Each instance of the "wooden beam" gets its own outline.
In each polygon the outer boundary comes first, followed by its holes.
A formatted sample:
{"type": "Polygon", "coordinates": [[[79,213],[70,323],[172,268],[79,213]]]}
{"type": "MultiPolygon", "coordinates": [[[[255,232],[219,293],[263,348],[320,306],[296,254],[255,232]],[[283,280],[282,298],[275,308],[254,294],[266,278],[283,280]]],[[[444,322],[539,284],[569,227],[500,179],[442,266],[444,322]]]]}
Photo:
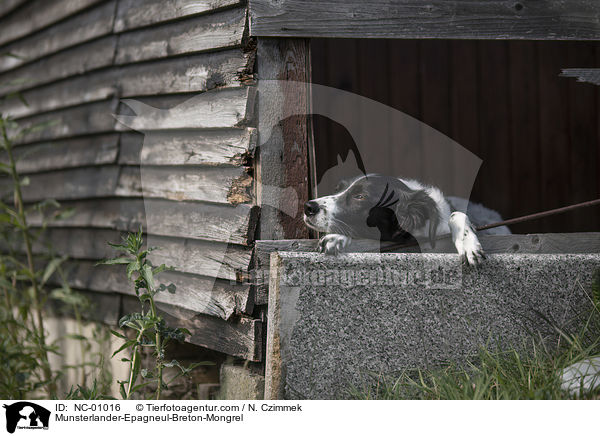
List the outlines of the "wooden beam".
{"type": "Polygon", "coordinates": [[[257,196],[262,208],[261,215],[260,233],[262,239],[303,238],[309,237],[308,230],[302,221],[303,204],[309,199],[309,149],[312,132],[309,132],[310,94],[309,86],[310,78],[310,57],[308,41],[288,39],[259,39],[257,51],[258,74],[261,80],[272,81],[267,87],[262,87],[259,81],[259,153],[257,165],[257,196]],[[297,92],[297,87],[286,88],[285,81],[307,82],[304,92],[297,92]],[[290,196],[283,191],[290,188],[295,190],[297,203],[289,205],[290,196]],[[283,119],[286,110],[301,114],[283,119]],[[295,211],[292,215],[284,214],[282,210],[295,211]],[[266,132],[270,132],[270,137],[265,137],[266,132]],[[289,107],[299,108],[295,111],[289,107]]]}
{"type": "Polygon", "coordinates": [[[600,40],[600,3],[594,0],[573,0],[566,2],[558,0],[499,0],[477,1],[437,0],[426,2],[419,0],[276,0],[250,0],[250,36],[271,37],[284,37],[385,38],[503,39],[554,40],[600,40]]]}
{"type": "MultiPolygon", "coordinates": [[[[261,321],[245,317],[240,317],[234,320],[226,321],[220,318],[208,316],[184,309],[164,304],[157,304],[159,311],[168,325],[188,329],[191,333],[188,342],[233,356],[253,361],[260,361],[262,357],[262,332],[263,326],[261,321]]],[[[139,311],[139,301],[131,297],[123,297],[123,313],[139,311]]]]}
{"type": "MultiPolygon", "coordinates": [[[[174,284],[176,288],[174,293],[166,291],[156,294],[155,301],[185,308],[192,311],[228,320],[236,314],[252,312],[253,302],[248,284],[237,284],[222,280],[191,274],[185,274],[166,270],[156,277],[157,282],[167,285],[174,284]]],[[[104,293],[117,293],[129,295],[134,295],[134,289],[132,283],[126,280],[126,273],[123,266],[103,265],[95,265],[94,261],[80,260],[69,260],[63,264],[63,270],[70,286],[77,289],[84,289],[104,293]]],[[[50,280],[50,284],[61,285],[60,280],[53,276],[50,280]]]]}

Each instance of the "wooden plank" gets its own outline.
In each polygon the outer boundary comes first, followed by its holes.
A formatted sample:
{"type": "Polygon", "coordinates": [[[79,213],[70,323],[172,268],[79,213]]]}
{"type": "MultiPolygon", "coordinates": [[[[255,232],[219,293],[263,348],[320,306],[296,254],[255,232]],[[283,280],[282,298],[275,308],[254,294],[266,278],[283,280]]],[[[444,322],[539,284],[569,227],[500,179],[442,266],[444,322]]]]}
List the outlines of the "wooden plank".
{"type": "Polygon", "coordinates": [[[79,74],[86,73],[95,69],[112,65],[117,38],[114,34],[51,55],[20,67],[6,72],[0,75],[0,80],[3,84],[1,92],[5,94],[30,88],[79,74]],[[45,74],[40,74],[41,70],[45,74]]]}
{"type": "Polygon", "coordinates": [[[57,0],[53,1],[41,0],[37,0],[27,4],[9,16],[0,21],[0,27],[4,28],[0,36],[0,44],[4,44],[8,42],[32,33],[65,18],[86,8],[100,2],[102,0],[57,0]]]}
{"type": "MultiPolygon", "coordinates": [[[[248,248],[236,245],[197,240],[149,235],[146,239],[148,245],[160,248],[151,253],[149,257],[154,265],[164,264],[174,267],[176,271],[186,273],[218,278],[242,283],[247,277],[250,264],[251,252],[248,248]]],[[[56,253],[67,256],[73,259],[96,260],[113,257],[118,254],[107,242],[120,243],[122,234],[118,231],[101,229],[57,228],[50,228],[45,233],[43,239],[34,244],[33,249],[35,254],[43,254],[46,250],[46,246],[49,242],[56,253]]]]}
{"type": "MultiPolygon", "coordinates": [[[[248,284],[234,284],[226,281],[205,277],[168,271],[159,274],[156,278],[157,282],[167,285],[173,283],[176,287],[174,294],[166,291],[157,294],[155,298],[157,302],[166,303],[185,308],[192,311],[229,320],[234,314],[251,312],[253,303],[250,297],[248,284]]],[[[95,262],[82,260],[78,261],[71,260],[62,265],[69,285],[75,288],[107,293],[115,292],[134,296],[134,286],[126,278],[126,273],[123,266],[96,265],[95,262]]],[[[50,282],[57,285],[60,281],[54,276],[50,282]]]]}
{"type": "MultiPolygon", "coordinates": [[[[119,135],[118,133],[68,139],[19,147],[13,151],[17,160],[17,171],[21,174],[27,174],[36,172],[70,168],[84,166],[89,166],[116,163],[118,153],[119,135]]],[[[5,153],[0,153],[0,162],[9,163],[5,153]]]]}
{"type": "Polygon", "coordinates": [[[255,87],[244,87],[238,88],[209,91],[192,97],[188,96],[167,96],[150,98],[146,97],[133,100],[125,100],[121,102],[130,107],[136,115],[120,115],[116,117],[119,122],[115,129],[123,131],[129,129],[144,131],[173,129],[212,128],[221,128],[242,127],[248,124],[253,118],[254,103],[256,91],[255,87]]]}
{"type": "Polygon", "coordinates": [[[220,52],[158,61],[149,64],[133,65],[110,69],[74,77],[70,77],[54,83],[22,92],[21,95],[27,104],[15,98],[0,103],[0,110],[14,117],[20,117],[109,98],[117,94],[121,97],[125,97],[207,91],[214,88],[237,87],[242,85],[241,75],[249,66],[250,56],[237,49],[220,52]]]}
{"type": "Polygon", "coordinates": [[[285,80],[304,82],[310,82],[310,73],[308,69],[310,58],[308,42],[303,40],[260,40],[258,42],[257,57],[259,78],[267,80],[279,80],[277,88],[262,92],[259,101],[259,125],[260,152],[257,166],[257,196],[261,208],[260,237],[274,239],[288,237],[301,238],[309,236],[309,232],[302,220],[303,205],[308,199],[309,194],[308,177],[308,155],[309,137],[307,115],[284,117],[284,108],[292,113],[309,114],[309,85],[301,92],[297,92],[297,87],[286,88],[285,80]],[[290,204],[292,200],[283,194],[285,188],[293,188],[297,195],[297,204],[290,204]],[[290,216],[281,212],[286,209],[295,210],[290,216]],[[260,137],[267,130],[271,131],[270,137],[260,137]],[[261,189],[266,186],[282,189],[261,189]],[[293,112],[288,108],[297,108],[293,112]]]}
{"type": "Polygon", "coordinates": [[[21,5],[25,3],[30,0],[3,0],[0,4],[0,16],[6,15],[7,14],[11,12],[21,5]]]}
{"type": "Polygon", "coordinates": [[[145,0],[142,8],[137,0],[120,0],[115,25],[115,31],[120,32],[136,28],[155,24],[171,20],[211,11],[239,4],[241,0],[145,0]]]}
{"type": "Polygon", "coordinates": [[[502,0],[478,1],[436,0],[427,3],[417,0],[384,0],[365,2],[361,0],[322,0],[317,2],[310,0],[250,0],[250,36],[266,37],[400,38],[493,39],[600,39],[600,6],[596,1],[582,0],[573,0],[566,2],[555,0],[544,0],[533,2],[517,2],[502,0]]]}
{"type": "Polygon", "coordinates": [[[4,47],[1,52],[9,52],[17,57],[5,56],[0,57],[0,72],[8,70],[64,49],[111,33],[115,14],[116,0],[111,0],[83,12],[41,31],[28,36],[4,47]]]}
{"type": "MultiPolygon", "coordinates": [[[[233,356],[253,361],[260,361],[262,357],[262,321],[240,316],[238,320],[226,321],[220,318],[200,314],[181,308],[159,303],[158,308],[161,315],[169,326],[186,328],[192,333],[187,342],[233,356]]],[[[128,313],[138,311],[139,303],[136,299],[123,297],[123,312],[128,313]]]]}
{"type": "MultiPolygon", "coordinates": [[[[190,200],[224,204],[231,206],[252,202],[252,185],[253,181],[244,168],[235,167],[196,168],[162,167],[144,167],[141,175],[138,167],[99,166],[70,169],[29,175],[30,183],[23,188],[23,197],[27,202],[39,201],[45,198],[53,198],[59,200],[70,200],[110,196],[135,197],[160,198],[182,201],[190,200]]],[[[12,192],[12,186],[8,179],[0,179],[0,194],[9,196],[12,192]]]]}
{"type": "Polygon", "coordinates": [[[256,129],[251,128],[231,130],[209,130],[201,132],[194,130],[168,131],[163,132],[159,131],[153,132],[145,138],[143,134],[135,133],[123,133],[121,137],[121,148],[119,158],[119,164],[137,165],[141,164],[150,165],[226,165],[239,166],[244,164],[256,147],[256,129]]]}
{"type": "Polygon", "coordinates": [[[24,129],[33,128],[37,129],[14,141],[19,144],[55,140],[69,137],[99,133],[110,132],[114,130],[115,122],[113,115],[118,104],[118,100],[106,100],[80,106],[72,107],[29,117],[19,119],[19,128],[24,129]]]}
{"type": "Polygon", "coordinates": [[[118,92],[117,71],[113,70],[105,70],[100,73],[70,77],[51,84],[20,92],[23,99],[13,98],[0,102],[0,110],[14,118],[32,116],[39,113],[57,110],[67,107],[104,100],[116,96],[118,92]]]}
{"type": "MultiPolygon", "coordinates": [[[[137,231],[141,226],[147,234],[197,239],[246,245],[252,242],[257,219],[257,209],[249,205],[228,206],[190,202],[175,202],[157,199],[118,199],[114,198],[64,202],[60,202],[63,208],[73,208],[75,212],[70,217],[48,223],[50,227],[88,227],[112,229],[123,231],[137,231]]],[[[38,214],[31,214],[27,221],[34,226],[41,226],[43,217],[38,214]]]]}
{"type": "Polygon", "coordinates": [[[241,46],[246,20],[246,8],[237,8],[217,13],[159,26],[132,32],[125,33],[120,36],[115,59],[116,64],[121,64],[165,57],[221,48],[241,46]]]}
{"type": "MultiPolygon", "coordinates": [[[[29,175],[30,184],[22,188],[23,199],[27,202],[33,202],[51,198],[58,200],[85,199],[83,198],[113,196],[117,188],[117,183],[119,176],[119,166],[100,166],[96,167],[88,167],[29,175]]],[[[12,195],[12,182],[3,177],[0,181],[0,193],[3,197],[12,195]]]]}
{"type": "Polygon", "coordinates": [[[233,205],[251,202],[253,197],[251,192],[253,180],[245,168],[235,167],[192,168],[170,167],[143,167],[140,178],[140,170],[136,167],[124,167],[120,175],[115,195],[122,196],[143,196],[147,198],[163,198],[181,201],[188,200],[203,201],[233,205]]]}
{"type": "MultiPolygon", "coordinates": [[[[540,143],[539,108],[538,68],[537,57],[537,42],[520,41],[509,43],[509,60],[510,112],[511,116],[510,129],[510,139],[512,151],[512,157],[511,162],[514,181],[511,185],[510,195],[514,205],[519,207],[511,211],[511,216],[519,216],[536,212],[542,210],[540,193],[542,192],[539,163],[541,158],[540,143]]],[[[530,222],[517,225],[511,228],[519,233],[530,232],[540,228],[538,222],[530,222]]]]}
{"type": "MultiPolygon", "coordinates": [[[[571,233],[514,235],[479,235],[479,240],[487,254],[506,253],[549,254],[566,253],[600,253],[600,232],[591,233],[571,233]]],[[[316,252],[318,240],[312,239],[310,240],[257,240],[255,244],[255,256],[252,275],[255,288],[255,304],[260,306],[268,303],[268,293],[270,254],[276,251],[305,252],[316,252]]],[[[360,240],[353,240],[348,252],[379,252],[380,246],[378,241],[360,240]]],[[[446,237],[436,248],[435,252],[443,252],[454,253],[455,251],[450,240],[446,237]]],[[[407,248],[398,252],[411,252],[407,248]]]]}

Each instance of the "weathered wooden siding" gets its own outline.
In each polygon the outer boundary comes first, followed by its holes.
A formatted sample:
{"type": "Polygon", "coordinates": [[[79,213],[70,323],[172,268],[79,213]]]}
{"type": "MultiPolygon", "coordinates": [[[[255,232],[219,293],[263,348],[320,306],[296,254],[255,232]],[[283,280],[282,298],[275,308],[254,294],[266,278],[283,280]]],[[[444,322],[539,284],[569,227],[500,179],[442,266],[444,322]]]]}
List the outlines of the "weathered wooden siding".
{"type": "Polygon", "coordinates": [[[413,0],[250,0],[251,20],[251,36],[272,37],[387,38],[521,39],[530,40],[538,39],[571,40],[598,39],[600,32],[600,6],[596,0],[571,0],[567,2],[556,0],[515,1],[511,0],[474,0],[470,1],[444,0],[423,1],[413,0]]]}
{"type": "MultiPolygon", "coordinates": [[[[347,90],[381,102],[420,120],[448,136],[481,158],[483,162],[474,185],[471,198],[497,210],[507,219],[600,197],[600,130],[600,86],[560,76],[562,68],[600,68],[600,42],[551,41],[365,40],[313,39],[311,43],[313,82],[347,90]]],[[[513,231],[519,233],[599,231],[600,225],[600,209],[586,208],[573,212],[513,226],[513,231]]],[[[337,154],[346,151],[353,140],[342,127],[318,117],[315,124],[315,143],[319,176],[337,163],[337,154]]],[[[412,141],[423,144],[421,155],[402,156],[394,149],[392,137],[387,149],[377,148],[379,144],[372,144],[381,161],[369,171],[393,173],[396,163],[408,159],[425,174],[451,163],[441,161],[425,147],[427,138],[420,138],[417,131],[412,141]]]]}
{"type": "MultiPolygon", "coordinates": [[[[254,300],[247,279],[258,216],[252,176],[253,157],[257,139],[255,124],[254,51],[245,44],[247,8],[241,0],[22,0],[13,0],[0,4],[0,52],[16,55],[0,57],[0,94],[19,92],[28,105],[15,98],[0,102],[0,111],[13,117],[23,126],[50,125],[21,137],[15,154],[23,157],[17,168],[31,179],[23,194],[27,203],[53,197],[76,212],[67,219],[52,223],[45,237],[59,253],[69,255],[68,276],[72,285],[104,300],[111,294],[115,312],[100,317],[112,322],[133,291],[119,267],[92,267],[97,260],[115,254],[106,242],[118,242],[123,232],[144,228],[153,245],[161,246],[154,260],[174,266],[177,270],[163,274],[162,280],[177,285],[177,293],[158,296],[171,319],[193,331],[191,342],[251,360],[261,359],[261,321],[252,318],[254,300]]],[[[9,181],[0,179],[0,192],[11,196],[9,181]]],[[[42,225],[41,216],[31,216],[33,225],[42,225]]]]}

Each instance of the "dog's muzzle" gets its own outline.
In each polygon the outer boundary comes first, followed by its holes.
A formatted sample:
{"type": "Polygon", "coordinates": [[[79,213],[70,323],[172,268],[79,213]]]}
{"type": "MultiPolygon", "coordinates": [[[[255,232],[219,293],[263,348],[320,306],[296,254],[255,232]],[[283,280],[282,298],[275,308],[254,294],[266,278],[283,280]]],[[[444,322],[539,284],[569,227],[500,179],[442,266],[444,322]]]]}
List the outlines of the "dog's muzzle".
{"type": "Polygon", "coordinates": [[[313,216],[317,214],[319,212],[320,208],[319,204],[315,201],[310,201],[306,202],[304,206],[304,212],[306,216],[313,216]]]}

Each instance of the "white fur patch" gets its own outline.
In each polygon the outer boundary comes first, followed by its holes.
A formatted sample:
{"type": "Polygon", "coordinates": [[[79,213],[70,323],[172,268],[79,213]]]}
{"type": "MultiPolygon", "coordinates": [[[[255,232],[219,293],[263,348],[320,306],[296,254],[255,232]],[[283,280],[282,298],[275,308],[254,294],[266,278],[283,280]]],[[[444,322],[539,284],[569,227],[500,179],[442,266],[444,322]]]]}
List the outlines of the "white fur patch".
{"type": "Polygon", "coordinates": [[[348,236],[337,234],[329,234],[324,236],[319,240],[318,249],[319,253],[332,254],[337,255],[350,245],[352,239],[348,236]]]}
{"type": "Polygon", "coordinates": [[[459,255],[471,265],[478,265],[484,258],[484,253],[480,243],[467,216],[461,212],[455,212],[450,215],[448,224],[450,228],[453,242],[459,255]]]}

